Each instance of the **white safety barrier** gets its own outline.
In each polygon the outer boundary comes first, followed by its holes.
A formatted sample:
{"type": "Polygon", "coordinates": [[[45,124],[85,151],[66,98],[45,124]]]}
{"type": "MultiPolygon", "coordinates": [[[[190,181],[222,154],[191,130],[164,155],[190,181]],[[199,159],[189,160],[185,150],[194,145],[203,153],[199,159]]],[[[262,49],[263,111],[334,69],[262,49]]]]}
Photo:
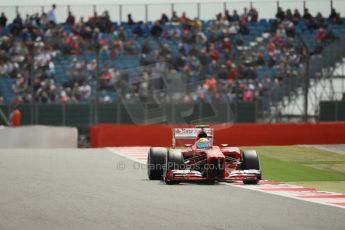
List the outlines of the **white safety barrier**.
{"type": "Polygon", "coordinates": [[[40,126],[24,126],[22,127],[11,128],[5,127],[0,128],[0,148],[77,148],[78,144],[78,129],[71,127],[62,127],[40,126]]]}

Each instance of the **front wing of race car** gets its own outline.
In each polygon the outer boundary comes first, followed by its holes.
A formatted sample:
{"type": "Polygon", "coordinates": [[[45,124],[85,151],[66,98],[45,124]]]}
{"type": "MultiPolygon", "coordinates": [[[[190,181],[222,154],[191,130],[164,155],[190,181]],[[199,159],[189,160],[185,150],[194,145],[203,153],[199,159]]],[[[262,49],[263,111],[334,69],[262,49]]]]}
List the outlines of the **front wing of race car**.
{"type": "Polygon", "coordinates": [[[187,169],[188,170],[169,170],[165,176],[165,180],[168,181],[195,182],[210,181],[231,182],[247,180],[255,180],[260,179],[261,175],[261,171],[259,170],[238,170],[226,171],[225,174],[217,177],[208,177],[203,176],[201,172],[187,169]]]}

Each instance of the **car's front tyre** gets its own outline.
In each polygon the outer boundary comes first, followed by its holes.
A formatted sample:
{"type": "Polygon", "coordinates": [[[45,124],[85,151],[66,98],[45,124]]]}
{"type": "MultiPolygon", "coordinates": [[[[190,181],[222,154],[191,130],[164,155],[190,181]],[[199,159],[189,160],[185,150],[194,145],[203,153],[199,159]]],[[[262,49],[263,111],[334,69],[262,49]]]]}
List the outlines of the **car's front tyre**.
{"type": "MultiPolygon", "coordinates": [[[[257,152],[254,150],[247,150],[242,152],[242,170],[260,170],[260,164],[257,152]]],[[[244,184],[257,184],[261,179],[261,175],[262,174],[258,175],[256,179],[244,180],[243,181],[244,184]]]]}
{"type": "Polygon", "coordinates": [[[166,148],[158,147],[151,147],[148,154],[147,164],[147,168],[148,178],[151,180],[161,180],[163,177],[163,168],[165,164],[167,154],[167,150],[166,148]]]}
{"type": "Polygon", "coordinates": [[[181,169],[184,163],[183,157],[180,151],[179,151],[175,149],[170,149],[167,154],[165,167],[164,168],[164,179],[165,183],[171,185],[178,184],[181,182],[179,181],[170,181],[166,176],[168,171],[170,170],[177,169],[181,169]]]}

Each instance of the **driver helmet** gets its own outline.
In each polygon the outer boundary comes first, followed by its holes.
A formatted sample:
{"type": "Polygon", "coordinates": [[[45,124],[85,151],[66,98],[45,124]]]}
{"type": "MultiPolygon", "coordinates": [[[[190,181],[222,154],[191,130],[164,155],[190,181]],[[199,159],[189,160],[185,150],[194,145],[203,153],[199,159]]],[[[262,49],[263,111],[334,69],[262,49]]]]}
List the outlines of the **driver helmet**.
{"type": "Polygon", "coordinates": [[[206,138],[201,138],[197,141],[196,146],[198,149],[205,149],[209,147],[210,143],[208,139],[206,138]]]}

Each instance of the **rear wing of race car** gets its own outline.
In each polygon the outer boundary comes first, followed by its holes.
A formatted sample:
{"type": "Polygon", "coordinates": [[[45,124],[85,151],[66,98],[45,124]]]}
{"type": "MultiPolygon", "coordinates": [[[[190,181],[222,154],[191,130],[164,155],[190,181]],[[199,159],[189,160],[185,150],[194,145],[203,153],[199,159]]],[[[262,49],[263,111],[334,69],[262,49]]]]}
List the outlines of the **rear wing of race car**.
{"type": "Polygon", "coordinates": [[[176,146],[176,140],[180,139],[191,140],[195,140],[200,132],[203,131],[206,133],[211,145],[212,146],[213,146],[214,132],[213,128],[209,128],[207,127],[205,128],[200,126],[199,128],[198,126],[195,128],[173,128],[172,131],[173,132],[172,137],[173,135],[172,143],[172,147],[175,148],[176,146]]]}

